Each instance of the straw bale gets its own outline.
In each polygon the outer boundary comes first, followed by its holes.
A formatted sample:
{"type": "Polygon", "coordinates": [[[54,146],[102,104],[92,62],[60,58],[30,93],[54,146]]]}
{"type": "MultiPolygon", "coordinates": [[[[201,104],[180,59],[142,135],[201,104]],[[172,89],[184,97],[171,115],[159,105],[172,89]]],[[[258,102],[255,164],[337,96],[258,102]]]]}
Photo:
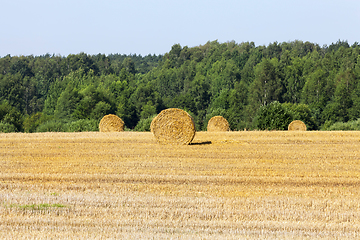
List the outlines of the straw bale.
{"type": "Polygon", "coordinates": [[[124,123],[122,119],[117,116],[113,114],[108,114],[110,115],[105,115],[101,120],[99,124],[99,131],[102,132],[119,132],[124,131],[124,123]]]}
{"type": "Polygon", "coordinates": [[[291,122],[288,126],[288,131],[306,131],[307,129],[307,128],[304,122],[303,122],[299,120],[295,120],[291,122]]]}
{"type": "Polygon", "coordinates": [[[170,108],[160,112],[156,117],[152,120],[150,128],[158,143],[163,144],[181,145],[185,145],[189,144],[193,139],[195,135],[195,126],[194,122],[192,118],[188,113],[183,110],[175,108],[170,108]]]}
{"type": "Polygon", "coordinates": [[[230,129],[228,121],[223,117],[221,116],[214,116],[208,121],[207,130],[207,131],[214,132],[218,132],[229,131],[230,129]]]}

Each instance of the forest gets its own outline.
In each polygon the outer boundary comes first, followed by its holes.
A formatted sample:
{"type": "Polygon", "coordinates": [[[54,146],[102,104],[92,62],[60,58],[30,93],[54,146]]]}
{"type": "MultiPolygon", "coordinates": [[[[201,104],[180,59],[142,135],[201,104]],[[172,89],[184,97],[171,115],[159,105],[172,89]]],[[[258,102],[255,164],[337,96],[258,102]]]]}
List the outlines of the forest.
{"type": "Polygon", "coordinates": [[[65,56],[47,54],[39,56],[4,56],[0,58],[0,132],[37,132],[60,131],[65,132],[88,131],[98,131],[98,123],[104,115],[113,113],[123,119],[128,131],[148,131],[152,118],[163,109],[175,107],[187,111],[193,118],[198,131],[206,130],[207,122],[212,116],[221,115],[227,119],[232,130],[286,130],[289,123],[296,119],[304,121],[309,130],[360,130],[360,66],[360,44],[356,42],[352,45],[345,41],[340,40],[328,46],[297,40],[291,42],[271,43],[267,46],[255,46],[254,42],[237,43],[233,41],[222,43],[211,41],[195,47],[191,47],[174,44],[168,53],[161,55],[146,55],[103,54],[93,55],[82,53],[65,56]]]}

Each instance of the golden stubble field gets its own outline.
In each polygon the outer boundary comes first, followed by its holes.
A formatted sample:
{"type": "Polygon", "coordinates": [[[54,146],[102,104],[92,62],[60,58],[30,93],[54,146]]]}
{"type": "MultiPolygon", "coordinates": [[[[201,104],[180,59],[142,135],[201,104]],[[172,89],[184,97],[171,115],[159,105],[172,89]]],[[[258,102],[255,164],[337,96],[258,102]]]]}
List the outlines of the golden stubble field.
{"type": "Polygon", "coordinates": [[[183,239],[360,239],[360,132],[324,132],[247,131],[218,133],[197,132],[192,144],[187,146],[157,145],[152,134],[135,132],[107,133],[92,132],[84,133],[66,133],[0,134],[0,239],[7,239],[183,239]]]}

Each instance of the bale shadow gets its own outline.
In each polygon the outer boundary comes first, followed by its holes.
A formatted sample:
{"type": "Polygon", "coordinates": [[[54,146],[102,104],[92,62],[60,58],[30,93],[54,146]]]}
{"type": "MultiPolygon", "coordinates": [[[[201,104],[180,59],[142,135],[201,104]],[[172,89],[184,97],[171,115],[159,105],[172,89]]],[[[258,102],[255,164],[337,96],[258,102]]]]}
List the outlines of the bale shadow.
{"type": "Polygon", "coordinates": [[[212,144],[212,142],[210,141],[207,141],[203,142],[193,142],[188,145],[205,145],[212,144]]]}

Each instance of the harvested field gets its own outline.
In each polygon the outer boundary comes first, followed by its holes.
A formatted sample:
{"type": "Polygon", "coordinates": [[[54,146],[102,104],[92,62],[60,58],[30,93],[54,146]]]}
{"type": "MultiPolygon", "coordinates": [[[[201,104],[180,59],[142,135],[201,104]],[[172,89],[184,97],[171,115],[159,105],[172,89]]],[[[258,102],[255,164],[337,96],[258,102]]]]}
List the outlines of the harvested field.
{"type": "Polygon", "coordinates": [[[0,227],[1,239],[42,238],[65,238],[104,239],[108,238],[141,239],[290,239],[360,239],[360,132],[247,131],[243,132],[197,132],[191,145],[159,145],[151,133],[125,132],[104,133],[100,132],[82,133],[66,133],[0,134],[0,227]]]}

